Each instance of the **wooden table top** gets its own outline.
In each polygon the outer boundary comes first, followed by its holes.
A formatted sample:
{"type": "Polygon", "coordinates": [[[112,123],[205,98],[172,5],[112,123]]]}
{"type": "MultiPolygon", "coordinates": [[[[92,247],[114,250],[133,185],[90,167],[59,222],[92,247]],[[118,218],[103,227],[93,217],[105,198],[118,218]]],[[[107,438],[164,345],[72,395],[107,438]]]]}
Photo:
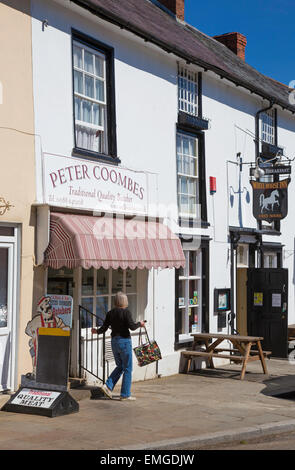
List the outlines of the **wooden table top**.
{"type": "Polygon", "coordinates": [[[223,338],[224,340],[228,339],[229,340],[234,340],[240,342],[252,342],[261,341],[265,338],[261,337],[247,336],[236,335],[232,335],[216,333],[195,333],[190,335],[194,337],[194,339],[199,339],[197,338],[204,339],[223,338]]]}

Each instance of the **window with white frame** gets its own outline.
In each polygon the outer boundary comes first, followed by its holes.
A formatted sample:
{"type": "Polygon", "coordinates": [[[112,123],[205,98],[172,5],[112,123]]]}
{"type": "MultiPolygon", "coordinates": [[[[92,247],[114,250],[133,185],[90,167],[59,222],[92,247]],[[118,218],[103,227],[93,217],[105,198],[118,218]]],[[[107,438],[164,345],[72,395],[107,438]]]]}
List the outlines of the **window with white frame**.
{"type": "MultiPolygon", "coordinates": [[[[138,316],[137,299],[137,269],[133,270],[129,269],[125,270],[120,269],[116,270],[111,269],[107,270],[102,268],[98,270],[92,268],[88,270],[82,269],[81,305],[96,316],[97,326],[101,326],[105,318],[106,313],[114,307],[114,299],[117,292],[122,291],[127,295],[129,304],[128,308],[130,311],[134,320],[136,320],[138,316]]],[[[91,324],[82,326],[91,326],[91,324]]]]}
{"type": "Polygon", "coordinates": [[[264,268],[277,268],[278,266],[278,257],[276,252],[264,252],[263,257],[264,255],[264,268]]]}
{"type": "Polygon", "coordinates": [[[177,165],[178,203],[179,213],[180,217],[187,217],[194,218],[198,217],[199,193],[199,173],[198,169],[199,161],[198,140],[196,137],[186,134],[178,132],[177,135],[177,165]]]}
{"type": "Polygon", "coordinates": [[[261,114],[261,135],[262,141],[273,145],[275,144],[275,111],[276,110],[272,109],[261,114]]]}
{"type": "Polygon", "coordinates": [[[249,245],[245,244],[238,244],[237,251],[237,267],[240,268],[248,267],[249,265],[249,245]]]}
{"type": "Polygon", "coordinates": [[[185,268],[181,268],[179,272],[178,298],[179,332],[179,341],[183,341],[191,339],[190,333],[202,332],[202,253],[201,249],[198,250],[184,250],[185,257],[186,261],[185,268]]]}
{"type": "Polygon", "coordinates": [[[192,71],[178,64],[178,106],[179,110],[192,115],[198,116],[198,73],[192,71]]]}
{"type": "Polygon", "coordinates": [[[75,127],[76,147],[94,152],[108,154],[107,117],[107,102],[106,79],[106,56],[104,53],[89,47],[78,41],[74,41],[73,46],[74,89],[75,127]]]}

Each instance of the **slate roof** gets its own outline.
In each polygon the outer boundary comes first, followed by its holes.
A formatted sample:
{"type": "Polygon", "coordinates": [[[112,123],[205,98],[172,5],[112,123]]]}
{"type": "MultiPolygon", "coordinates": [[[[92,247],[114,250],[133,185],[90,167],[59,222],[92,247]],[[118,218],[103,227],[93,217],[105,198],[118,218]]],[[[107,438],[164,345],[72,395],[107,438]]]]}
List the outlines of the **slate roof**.
{"type": "Polygon", "coordinates": [[[186,23],[176,20],[174,16],[167,13],[148,0],[70,0],[74,3],[86,9],[108,21],[126,29],[172,53],[190,62],[211,70],[241,86],[283,107],[295,112],[295,107],[289,102],[289,95],[292,89],[262,74],[238,57],[225,46],[186,23]]]}

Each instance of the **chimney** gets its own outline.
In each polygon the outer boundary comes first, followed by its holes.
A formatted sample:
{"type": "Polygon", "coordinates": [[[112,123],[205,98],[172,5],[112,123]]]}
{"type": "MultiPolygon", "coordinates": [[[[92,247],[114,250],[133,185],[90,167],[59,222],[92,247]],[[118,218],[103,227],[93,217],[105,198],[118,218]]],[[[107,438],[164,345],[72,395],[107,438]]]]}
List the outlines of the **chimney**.
{"type": "Polygon", "coordinates": [[[183,21],[184,21],[184,6],[185,0],[158,0],[160,4],[161,4],[173,13],[179,19],[183,21]]]}
{"type": "Polygon", "coordinates": [[[233,52],[240,58],[245,61],[245,50],[247,42],[247,40],[245,36],[240,33],[236,32],[231,32],[233,33],[227,33],[222,35],[214,36],[214,38],[218,41],[223,44],[233,52]]]}

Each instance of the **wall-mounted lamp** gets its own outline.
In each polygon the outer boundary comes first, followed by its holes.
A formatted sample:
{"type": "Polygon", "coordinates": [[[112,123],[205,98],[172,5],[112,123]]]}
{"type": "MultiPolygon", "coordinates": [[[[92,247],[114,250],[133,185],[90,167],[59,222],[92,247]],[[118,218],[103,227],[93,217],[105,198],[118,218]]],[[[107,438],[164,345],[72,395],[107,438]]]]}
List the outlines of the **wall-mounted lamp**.
{"type": "Polygon", "coordinates": [[[257,179],[263,177],[265,175],[265,171],[257,165],[254,171],[254,177],[257,179]]]}

